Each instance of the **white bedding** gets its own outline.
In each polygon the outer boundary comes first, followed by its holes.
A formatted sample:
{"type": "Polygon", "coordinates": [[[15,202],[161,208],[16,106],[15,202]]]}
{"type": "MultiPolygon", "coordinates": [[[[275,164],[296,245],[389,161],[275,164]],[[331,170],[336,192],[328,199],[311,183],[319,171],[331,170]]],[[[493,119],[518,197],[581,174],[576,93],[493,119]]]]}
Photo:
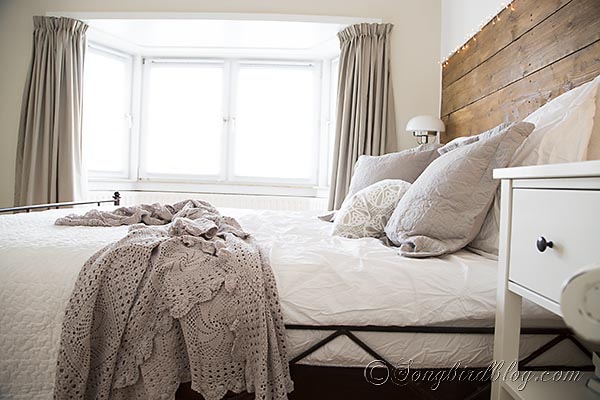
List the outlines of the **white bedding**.
{"type": "MultiPolygon", "coordinates": [[[[237,218],[244,228],[270,249],[271,263],[276,277],[286,323],[328,325],[428,325],[493,326],[495,308],[496,262],[466,251],[443,257],[427,259],[404,259],[375,239],[348,239],[330,236],[331,224],[318,220],[313,213],[231,210],[221,212],[237,218]]],[[[63,310],[82,264],[96,251],[124,235],[128,228],[70,227],[52,225],[56,218],[72,211],[54,210],[38,213],[0,216],[0,398],[23,399],[51,399],[63,310]]],[[[463,366],[480,366],[491,361],[491,335],[441,335],[362,333],[358,335],[395,363],[414,358],[414,367],[449,367],[460,360],[463,366]]],[[[305,360],[311,364],[363,366],[372,359],[348,340],[339,338],[305,360]]],[[[525,326],[556,324],[556,318],[530,303],[524,303],[525,326]]],[[[327,333],[290,331],[289,336],[293,352],[297,354],[327,333]]],[[[576,351],[568,351],[558,359],[546,361],[561,364],[568,362],[582,363],[576,351]]],[[[524,340],[523,351],[530,352],[545,339],[524,340]]]]}

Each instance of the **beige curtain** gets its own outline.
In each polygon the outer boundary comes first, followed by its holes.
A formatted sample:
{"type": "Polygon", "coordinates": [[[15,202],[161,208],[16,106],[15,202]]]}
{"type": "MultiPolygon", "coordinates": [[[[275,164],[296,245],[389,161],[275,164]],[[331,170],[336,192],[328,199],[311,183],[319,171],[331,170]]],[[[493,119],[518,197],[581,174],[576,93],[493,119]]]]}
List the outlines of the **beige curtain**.
{"type": "Polygon", "coordinates": [[[346,195],[355,163],[360,155],[380,155],[397,150],[393,97],[390,74],[390,36],[393,24],[367,24],[351,25],[339,33],[341,49],[339,65],[339,83],[338,87],[336,136],[333,152],[332,177],[329,200],[329,209],[334,210],[340,207],[346,195]]]}
{"type": "Polygon", "coordinates": [[[81,126],[83,67],[84,54],[86,46],[85,37],[87,25],[80,21],[68,18],[34,16],[33,50],[31,65],[24,91],[18,141],[15,186],[15,205],[25,205],[76,200],[81,194],[81,126]]]}

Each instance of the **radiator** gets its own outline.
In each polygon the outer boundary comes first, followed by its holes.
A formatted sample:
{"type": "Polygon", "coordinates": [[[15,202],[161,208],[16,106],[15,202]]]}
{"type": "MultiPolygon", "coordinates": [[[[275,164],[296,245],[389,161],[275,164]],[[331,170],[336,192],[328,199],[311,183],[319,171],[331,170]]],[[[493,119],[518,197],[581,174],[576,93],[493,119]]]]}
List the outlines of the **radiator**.
{"type": "MultiPolygon", "coordinates": [[[[132,191],[120,191],[121,199],[121,205],[126,206],[145,203],[172,203],[191,198],[207,201],[217,207],[230,208],[259,209],[299,211],[306,210],[325,211],[327,207],[327,199],[321,198],[296,197],[284,196],[268,196],[202,193],[166,192],[132,191]]],[[[109,199],[112,197],[113,192],[105,191],[88,191],[87,195],[87,199],[91,201],[109,199]]]]}

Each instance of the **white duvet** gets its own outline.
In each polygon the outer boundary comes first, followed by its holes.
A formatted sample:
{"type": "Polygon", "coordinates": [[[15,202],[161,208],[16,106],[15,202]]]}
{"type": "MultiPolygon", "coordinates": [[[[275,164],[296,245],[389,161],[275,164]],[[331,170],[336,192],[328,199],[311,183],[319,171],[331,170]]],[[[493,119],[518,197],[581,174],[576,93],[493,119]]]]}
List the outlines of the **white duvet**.
{"type": "MultiPolygon", "coordinates": [[[[222,210],[224,214],[236,217],[244,228],[270,249],[271,263],[276,277],[286,323],[325,325],[493,325],[495,305],[496,262],[466,251],[439,258],[423,259],[406,259],[397,255],[395,249],[386,247],[374,239],[348,239],[330,236],[331,225],[316,218],[313,212],[301,213],[266,211],[222,210]]],[[[53,210],[39,213],[0,216],[0,398],[23,399],[51,399],[63,311],[81,266],[95,252],[107,244],[122,237],[129,228],[77,227],[54,226],[57,217],[73,211],[53,210]]],[[[415,359],[415,366],[428,367],[452,366],[457,360],[470,366],[482,365],[491,360],[491,336],[475,335],[374,334],[363,332],[360,336],[393,361],[415,359]]],[[[305,360],[312,364],[365,366],[371,359],[349,341],[339,338],[305,360]]],[[[293,352],[298,353],[326,333],[288,332],[293,352]]],[[[524,306],[525,325],[546,325],[552,319],[550,314],[526,302],[524,306]]],[[[524,345],[525,351],[530,352],[541,338],[524,345]]],[[[578,358],[569,352],[571,359],[578,358]]]]}

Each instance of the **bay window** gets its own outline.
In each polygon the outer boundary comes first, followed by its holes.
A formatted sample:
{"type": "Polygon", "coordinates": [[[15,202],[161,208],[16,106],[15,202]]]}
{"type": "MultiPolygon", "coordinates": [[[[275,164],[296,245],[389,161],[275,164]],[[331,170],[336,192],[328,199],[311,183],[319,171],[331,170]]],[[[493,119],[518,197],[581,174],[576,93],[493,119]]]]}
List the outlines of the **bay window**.
{"type": "Polygon", "coordinates": [[[329,84],[322,79],[332,77],[332,73],[323,74],[323,68],[331,68],[332,64],[321,61],[274,60],[175,58],[154,58],[132,57],[91,47],[86,55],[83,123],[85,160],[92,181],[105,182],[107,189],[127,189],[160,190],[168,185],[168,190],[177,190],[180,183],[188,190],[262,194],[261,188],[270,187],[272,193],[286,193],[286,188],[314,188],[312,192],[293,192],[315,196],[320,174],[327,173],[328,149],[323,147],[330,137],[327,121],[331,110],[329,84]],[[231,189],[244,186],[242,192],[231,189]],[[114,186],[119,182],[130,186],[114,186]]]}

